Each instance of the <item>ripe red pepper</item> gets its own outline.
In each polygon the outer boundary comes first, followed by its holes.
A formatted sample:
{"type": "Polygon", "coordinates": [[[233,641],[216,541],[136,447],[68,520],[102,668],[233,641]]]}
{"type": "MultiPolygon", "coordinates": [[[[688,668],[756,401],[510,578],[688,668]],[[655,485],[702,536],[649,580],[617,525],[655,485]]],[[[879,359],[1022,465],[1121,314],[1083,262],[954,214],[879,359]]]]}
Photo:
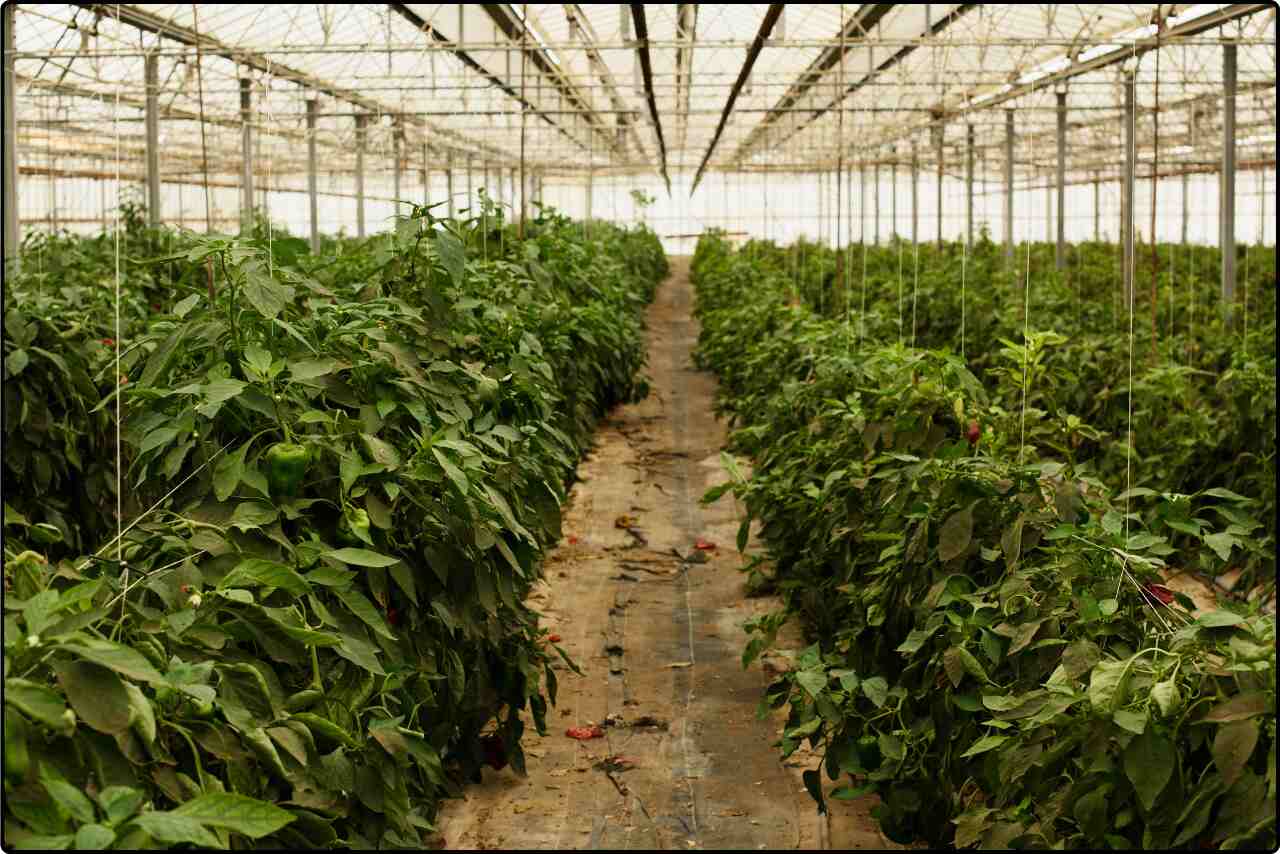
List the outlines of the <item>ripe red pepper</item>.
{"type": "Polygon", "coordinates": [[[398,609],[391,607],[386,610],[388,622],[394,627],[400,625],[401,619],[398,609]]]}
{"type": "Polygon", "coordinates": [[[975,446],[978,442],[981,436],[981,430],[977,420],[970,420],[966,438],[971,446],[975,446]]]}
{"type": "Polygon", "coordinates": [[[1147,582],[1144,586],[1147,593],[1157,599],[1164,604],[1170,604],[1174,599],[1174,595],[1172,591],[1163,585],[1147,582]]]}

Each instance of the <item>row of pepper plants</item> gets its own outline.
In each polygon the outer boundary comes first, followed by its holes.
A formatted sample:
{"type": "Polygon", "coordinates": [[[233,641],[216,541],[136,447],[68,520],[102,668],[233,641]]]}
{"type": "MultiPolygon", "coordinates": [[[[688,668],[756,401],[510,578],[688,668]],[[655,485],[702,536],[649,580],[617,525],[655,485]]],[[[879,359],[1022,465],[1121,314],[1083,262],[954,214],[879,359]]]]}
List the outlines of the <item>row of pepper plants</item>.
{"type": "Polygon", "coordinates": [[[118,235],[34,237],[4,292],[4,842],[5,848],[310,847],[420,848],[430,840],[440,803],[488,765],[524,770],[522,709],[542,732],[562,656],[523,601],[546,549],[557,540],[566,485],[599,417],[612,405],[644,395],[642,312],[667,264],[654,234],[593,223],[591,231],[544,210],[521,237],[489,202],[473,219],[443,221],[421,207],[372,239],[328,241],[318,256],[285,234],[201,235],[147,229],[133,216],[118,235]]]}
{"type": "Polygon", "coordinates": [[[737,542],[744,549],[757,519],[768,553],[748,560],[749,582],[781,593],[782,608],[750,622],[744,666],[775,644],[782,624],[796,619],[811,643],[766,691],[759,711],[787,707],[780,749],[787,756],[805,741],[822,755],[821,768],[804,773],[806,787],[817,803],[878,793],[875,814],[891,840],[957,847],[1088,848],[1276,847],[1275,621],[1256,600],[1192,616],[1193,602],[1162,584],[1161,571],[1195,557],[1215,572],[1244,557],[1275,561],[1269,542],[1253,536],[1260,501],[1220,486],[1165,491],[1104,477],[1076,439],[1100,433],[1070,411],[1031,412],[1011,403],[1055,383],[1047,336],[1033,328],[1021,344],[1002,347],[984,383],[952,349],[915,347],[860,331],[856,316],[823,316],[799,298],[793,257],[760,244],[737,251],[713,235],[700,241],[693,268],[701,330],[697,359],[721,377],[718,405],[734,422],[729,450],[752,459],[750,475],[726,454],[731,480],[704,496],[712,502],[730,490],[747,508],[737,542]]]}
{"type": "MultiPolygon", "coordinates": [[[[879,247],[854,244],[839,253],[825,246],[803,243],[784,248],[761,242],[747,246],[747,255],[788,271],[793,295],[820,315],[849,322],[863,341],[894,341],[957,352],[999,406],[1022,408],[1021,384],[1009,384],[1009,370],[1020,374],[1025,330],[1037,333],[1026,344],[1041,371],[1040,381],[1027,390],[1027,430],[1074,416],[1076,427],[1055,450],[1113,484],[1132,476],[1134,486],[1183,492],[1218,486],[1254,498],[1260,529],[1247,532],[1263,548],[1236,553],[1229,566],[1242,571],[1234,592],[1270,595],[1275,590],[1276,467],[1275,251],[1265,246],[1238,246],[1238,282],[1233,326],[1224,325],[1219,285],[1220,251],[1213,247],[1167,244],[1138,246],[1132,339],[1123,299],[1119,249],[1115,244],[1087,242],[1068,246],[1063,271],[1056,271],[1053,243],[1018,245],[1011,269],[1002,248],[983,231],[973,245],[895,242],[879,247]],[[1133,377],[1132,413],[1128,391],[1130,371],[1133,377]]],[[[1211,569],[1221,572],[1218,555],[1204,549],[1183,567],[1208,578],[1211,569]]]]}

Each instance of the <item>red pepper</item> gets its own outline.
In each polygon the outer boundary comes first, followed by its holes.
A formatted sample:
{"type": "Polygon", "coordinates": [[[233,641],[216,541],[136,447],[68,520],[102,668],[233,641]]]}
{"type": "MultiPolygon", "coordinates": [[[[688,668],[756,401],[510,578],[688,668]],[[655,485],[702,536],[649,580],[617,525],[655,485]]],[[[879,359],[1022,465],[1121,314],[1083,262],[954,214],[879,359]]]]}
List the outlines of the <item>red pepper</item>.
{"type": "Polygon", "coordinates": [[[561,642],[562,638],[559,634],[550,634],[547,639],[549,643],[557,643],[561,642]]]}
{"type": "Polygon", "coordinates": [[[973,446],[977,444],[980,438],[981,434],[980,426],[976,420],[972,420],[969,424],[967,435],[967,439],[970,445],[973,446]]]}
{"type": "Polygon", "coordinates": [[[604,737],[604,731],[598,726],[590,726],[588,727],[571,727],[566,730],[566,736],[580,740],[586,740],[604,737]]]}
{"type": "Polygon", "coordinates": [[[399,626],[401,619],[398,609],[392,607],[387,609],[387,614],[388,622],[393,626],[399,626]]]}
{"type": "Polygon", "coordinates": [[[109,346],[114,346],[114,339],[110,338],[104,338],[100,340],[104,345],[109,346]]]}
{"type": "Polygon", "coordinates": [[[1163,585],[1148,582],[1144,586],[1146,592],[1157,599],[1162,603],[1167,605],[1174,601],[1174,595],[1172,591],[1163,585]]]}

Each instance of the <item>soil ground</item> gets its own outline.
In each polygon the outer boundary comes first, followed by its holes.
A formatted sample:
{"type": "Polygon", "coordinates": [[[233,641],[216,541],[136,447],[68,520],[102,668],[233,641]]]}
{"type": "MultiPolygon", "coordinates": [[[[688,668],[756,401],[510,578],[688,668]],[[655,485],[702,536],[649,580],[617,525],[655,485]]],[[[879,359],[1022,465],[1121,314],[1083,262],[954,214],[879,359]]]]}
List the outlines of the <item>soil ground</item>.
{"type": "MultiPolygon", "coordinates": [[[[729,495],[706,508],[698,503],[702,493],[725,478],[718,458],[727,427],[712,415],[716,378],[693,368],[691,356],[698,335],[686,258],[673,258],[671,272],[648,311],[650,397],[637,404],[616,409],[600,426],[594,449],[582,463],[564,515],[564,539],[545,564],[545,576],[528,601],[585,675],[560,669],[558,706],[548,712],[548,735],[539,738],[527,721],[527,777],[485,768],[483,783],[466,787],[464,800],[448,801],[437,824],[448,848],[893,849],[869,814],[875,798],[830,803],[831,813],[822,817],[803,787],[800,773],[820,760],[802,749],[784,763],[774,745],[784,721],[780,712],[758,720],[756,710],[766,684],[787,665],[785,654],[767,656],[744,671],[741,664],[747,618],[778,606],[775,600],[746,597],[735,540],[742,513],[729,495]],[[604,737],[581,741],[566,736],[567,727],[601,725],[604,737]],[[715,549],[695,549],[700,538],[715,549]]],[[[803,642],[794,635],[781,646],[799,648],[803,642]]]]}

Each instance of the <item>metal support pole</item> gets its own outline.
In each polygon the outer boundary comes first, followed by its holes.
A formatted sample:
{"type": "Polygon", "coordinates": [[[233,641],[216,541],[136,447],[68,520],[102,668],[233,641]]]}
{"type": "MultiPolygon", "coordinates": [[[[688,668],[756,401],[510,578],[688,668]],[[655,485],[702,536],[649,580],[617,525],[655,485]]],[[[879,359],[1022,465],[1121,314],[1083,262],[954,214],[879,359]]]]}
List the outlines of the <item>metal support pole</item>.
{"type": "Polygon", "coordinates": [[[1123,273],[1125,304],[1130,311],[1133,306],[1134,278],[1134,202],[1136,154],[1135,101],[1135,77],[1133,71],[1126,71],[1124,86],[1125,107],[1124,116],[1125,152],[1122,188],[1122,222],[1120,235],[1123,246],[1123,273]]]}
{"type": "Polygon", "coordinates": [[[1188,235],[1189,209],[1189,188],[1188,173],[1184,171],[1181,176],[1181,243],[1185,247],[1187,243],[1188,235]]]}
{"type": "Polygon", "coordinates": [[[880,166],[878,158],[873,171],[873,177],[874,185],[873,189],[874,231],[874,245],[878,246],[880,242],[880,174],[879,170],[880,166]]]}
{"type": "Polygon", "coordinates": [[[318,180],[316,126],[317,122],[318,103],[317,99],[307,99],[308,162],[308,184],[310,227],[310,238],[311,250],[313,254],[319,254],[318,201],[318,180]]]}
{"type": "Polygon", "coordinates": [[[474,206],[473,169],[473,159],[472,155],[468,154],[465,161],[466,183],[466,204],[469,214],[474,206]]]}
{"type": "Polygon", "coordinates": [[[453,155],[451,151],[446,154],[446,189],[448,204],[447,208],[449,217],[452,220],[455,216],[454,183],[453,166],[453,155]]]}
{"type": "Polygon", "coordinates": [[[512,213],[513,220],[518,221],[523,218],[523,199],[522,188],[518,186],[518,169],[514,167],[510,169],[510,178],[512,213]]]}
{"type": "Polygon", "coordinates": [[[585,220],[589,222],[591,220],[593,211],[593,170],[589,170],[587,174],[586,195],[586,211],[585,220]]]}
{"type": "Polygon", "coordinates": [[[253,193],[252,178],[253,172],[251,114],[251,80],[242,77],[239,82],[240,92],[242,127],[242,188],[241,221],[242,231],[249,231],[253,224],[253,193]]]}
{"type": "Polygon", "coordinates": [[[1005,205],[1004,228],[1004,239],[1006,260],[1012,268],[1014,257],[1013,230],[1013,164],[1014,136],[1014,111],[1006,108],[1006,128],[1004,174],[1005,205]]]}
{"type": "Polygon", "coordinates": [[[1054,219],[1053,212],[1054,204],[1053,206],[1054,196],[1048,175],[1046,175],[1045,193],[1046,209],[1046,243],[1053,243],[1053,225],[1054,219]]]}
{"type": "Polygon", "coordinates": [[[426,207],[431,204],[431,156],[426,148],[426,140],[422,140],[422,206],[426,207]]]}
{"type": "Polygon", "coordinates": [[[1094,242],[1100,242],[1101,238],[1100,223],[1101,219],[1100,210],[1100,178],[1095,174],[1093,185],[1094,195],[1094,242]]]}
{"type": "Polygon", "coordinates": [[[890,240],[897,234],[896,230],[897,224],[896,217],[897,205],[896,207],[897,197],[896,168],[897,164],[896,153],[896,146],[891,146],[890,152],[891,156],[890,170],[891,174],[891,188],[890,201],[891,215],[890,240]]]}
{"type": "Polygon", "coordinates": [[[943,128],[940,124],[937,128],[936,146],[937,168],[935,195],[936,201],[935,211],[936,221],[936,241],[940,248],[943,241],[943,212],[944,168],[944,135],[943,128]]]}
{"type": "Polygon", "coordinates": [[[1057,271],[1065,270],[1065,174],[1067,118],[1066,107],[1066,91],[1059,91],[1057,97],[1057,237],[1055,261],[1057,271]]]}
{"type": "Polygon", "coordinates": [[[158,58],[153,54],[145,57],[144,68],[146,88],[145,111],[145,123],[146,167],[149,223],[153,227],[160,227],[161,220],[160,175],[159,171],[158,78],[158,58]]]}
{"type": "Polygon", "coordinates": [[[393,156],[394,160],[393,171],[393,196],[395,203],[393,210],[398,212],[399,208],[398,203],[401,197],[402,159],[402,131],[398,124],[393,131],[393,156]]]}
{"type": "Polygon", "coordinates": [[[974,126],[968,123],[966,139],[966,170],[965,174],[966,190],[966,245],[972,247],[973,243],[974,223],[974,189],[973,185],[974,179],[974,126]]]}
{"type": "Polygon", "coordinates": [[[919,223],[918,164],[916,143],[912,139],[911,146],[911,193],[912,215],[912,239],[913,245],[917,244],[919,239],[919,223]]]}
{"type": "Polygon", "coordinates": [[[15,102],[17,88],[14,69],[15,38],[14,31],[17,3],[11,3],[3,5],[4,53],[3,122],[3,247],[6,273],[16,272],[20,266],[20,246],[21,240],[18,209],[17,132],[15,102]]]}
{"type": "Polygon", "coordinates": [[[1233,305],[1235,299],[1236,265],[1235,201],[1236,193],[1236,152],[1235,148],[1237,69],[1237,46],[1233,40],[1225,40],[1223,47],[1223,73],[1224,91],[1223,114],[1223,163],[1221,181],[1221,285],[1224,317],[1229,327],[1232,323],[1233,305]]]}
{"type": "Polygon", "coordinates": [[[357,237],[362,239],[365,235],[364,182],[364,155],[367,115],[360,114],[355,116],[356,130],[356,167],[355,171],[356,193],[357,237]]]}

